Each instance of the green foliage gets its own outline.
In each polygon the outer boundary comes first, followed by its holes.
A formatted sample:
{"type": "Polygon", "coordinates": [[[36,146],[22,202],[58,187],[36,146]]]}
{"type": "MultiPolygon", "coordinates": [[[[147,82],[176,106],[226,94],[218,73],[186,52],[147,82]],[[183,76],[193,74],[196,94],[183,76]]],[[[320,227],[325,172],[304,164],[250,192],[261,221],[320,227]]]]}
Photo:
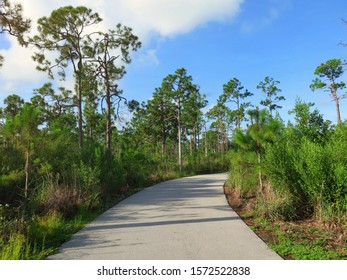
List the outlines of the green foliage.
{"type": "Polygon", "coordinates": [[[346,139],[347,135],[345,124],[340,124],[335,128],[331,128],[330,123],[324,120],[317,110],[311,111],[312,104],[307,104],[298,99],[295,108],[290,112],[295,114],[295,125],[289,124],[286,128],[276,119],[268,118],[265,111],[253,110],[249,112],[251,123],[245,131],[237,130],[234,136],[234,141],[239,148],[232,155],[229,181],[242,194],[252,192],[257,193],[257,210],[261,216],[271,219],[277,219],[292,220],[304,218],[315,217],[321,220],[331,220],[342,221],[346,215],[346,203],[347,191],[346,187],[347,169],[346,139]],[[261,192],[255,192],[256,180],[258,176],[261,192]]]}
{"type": "Polygon", "coordinates": [[[305,241],[299,242],[289,237],[285,234],[279,234],[278,244],[270,246],[279,254],[283,256],[289,257],[296,260],[335,260],[340,259],[339,254],[336,252],[330,251],[325,249],[326,244],[326,240],[322,238],[323,239],[318,239],[314,241],[305,241]]]}
{"type": "Polygon", "coordinates": [[[329,178],[328,177],[329,172],[328,168],[328,163],[324,147],[318,144],[312,142],[304,138],[297,152],[297,157],[294,158],[294,166],[300,177],[300,181],[301,187],[312,201],[319,205],[325,196],[327,191],[329,178]]]}
{"type": "MultiPolygon", "coordinates": [[[[253,171],[253,176],[257,173],[258,178],[259,194],[264,192],[263,164],[264,152],[267,146],[274,141],[281,128],[281,123],[276,119],[272,118],[266,110],[261,110],[257,109],[255,110],[250,110],[248,113],[250,117],[251,123],[245,131],[240,130],[236,130],[234,137],[234,141],[237,145],[240,153],[249,153],[254,155],[253,162],[254,169],[249,171],[252,173],[253,171]]],[[[250,164],[246,161],[244,166],[241,159],[234,162],[236,170],[244,169],[244,167],[250,164]]],[[[237,180],[241,182],[240,178],[237,180]]]]}
{"type": "Polygon", "coordinates": [[[300,140],[294,130],[289,128],[285,130],[282,136],[278,137],[276,142],[271,145],[269,145],[266,151],[265,162],[265,167],[267,175],[270,179],[275,189],[284,190],[284,191],[289,190],[293,193],[293,195],[298,197],[303,196],[304,192],[298,182],[300,182],[300,176],[295,168],[294,161],[297,155],[300,144],[300,140]]]}
{"type": "Polygon", "coordinates": [[[241,84],[241,82],[236,78],[232,78],[228,83],[223,85],[223,93],[218,99],[218,104],[222,104],[223,105],[228,102],[232,102],[236,105],[236,109],[232,111],[235,118],[236,127],[240,129],[241,127],[241,122],[246,119],[245,118],[245,112],[247,108],[251,106],[251,102],[242,102],[242,99],[243,100],[252,96],[253,96],[253,94],[247,90],[244,90],[244,88],[241,84]]]}
{"type": "Polygon", "coordinates": [[[4,103],[6,106],[3,111],[3,113],[5,118],[10,118],[14,119],[17,114],[19,114],[20,110],[23,106],[24,105],[24,101],[20,96],[13,94],[11,95],[10,95],[4,99],[4,103]]]}
{"type": "Polygon", "coordinates": [[[188,157],[188,162],[185,166],[185,170],[189,172],[193,175],[200,174],[210,174],[218,172],[223,172],[228,171],[229,167],[230,157],[222,153],[211,153],[206,155],[199,151],[198,150],[195,154],[188,157]]]}
{"type": "Polygon", "coordinates": [[[296,123],[294,128],[298,138],[305,137],[314,142],[318,142],[323,143],[328,139],[329,135],[328,136],[331,122],[329,121],[324,121],[323,117],[316,108],[312,113],[310,108],[314,106],[314,103],[307,103],[303,102],[300,98],[297,98],[294,110],[289,111],[289,114],[294,114],[294,119],[296,123]]]}
{"type": "Polygon", "coordinates": [[[289,221],[296,220],[298,216],[295,200],[290,193],[281,191],[270,190],[270,192],[265,196],[259,196],[257,199],[256,210],[260,216],[265,218],[271,221],[280,220],[289,221]]]}
{"type": "Polygon", "coordinates": [[[46,250],[52,246],[65,240],[68,236],[66,230],[66,221],[62,214],[56,211],[52,211],[47,215],[41,217],[37,216],[33,216],[28,227],[28,240],[30,240],[31,244],[40,244],[43,250],[46,250]]]}
{"type": "Polygon", "coordinates": [[[329,163],[330,177],[331,183],[328,188],[329,188],[326,192],[328,207],[333,209],[333,212],[337,212],[337,216],[341,217],[347,213],[347,140],[347,125],[345,124],[338,125],[326,147],[328,161],[329,163]]]}
{"type": "Polygon", "coordinates": [[[170,74],[164,78],[161,87],[173,109],[173,113],[170,117],[177,120],[177,135],[178,157],[178,164],[180,172],[182,171],[183,162],[182,159],[183,158],[182,151],[183,126],[191,128],[192,124],[195,128],[199,115],[201,115],[200,111],[207,103],[199,92],[199,87],[193,83],[193,78],[187,74],[187,71],[184,67],[176,70],[174,74],[170,74]],[[193,120],[189,117],[194,116],[193,120]]]}
{"type": "Polygon", "coordinates": [[[217,149],[219,152],[223,152],[227,149],[228,145],[228,140],[227,135],[228,129],[234,119],[234,117],[233,113],[228,107],[223,104],[219,102],[217,104],[209,110],[206,115],[209,120],[213,121],[211,124],[211,129],[215,130],[216,132],[216,140],[215,138],[216,143],[220,143],[217,145],[217,149]]]}
{"type": "Polygon", "coordinates": [[[28,254],[24,252],[27,244],[25,238],[24,234],[20,234],[16,233],[18,234],[12,234],[10,238],[6,244],[0,241],[0,259],[3,260],[19,260],[24,258],[24,255],[28,255],[28,254]]]}
{"type": "Polygon", "coordinates": [[[246,195],[255,195],[257,191],[259,182],[258,180],[257,165],[258,167],[257,157],[254,152],[240,151],[232,151],[231,154],[231,158],[230,171],[228,181],[230,185],[239,190],[241,196],[246,195]]]}
{"type": "Polygon", "coordinates": [[[272,78],[268,76],[264,78],[264,81],[262,81],[258,84],[257,89],[261,89],[264,94],[266,95],[266,99],[265,100],[261,100],[260,104],[268,108],[269,111],[271,116],[273,111],[281,108],[283,107],[277,104],[277,103],[285,100],[285,96],[278,96],[278,95],[282,90],[277,87],[278,86],[280,82],[275,80],[272,78]]]}
{"type": "Polygon", "coordinates": [[[145,182],[145,178],[149,175],[151,170],[151,166],[155,166],[155,163],[152,161],[144,154],[139,151],[128,150],[121,155],[122,163],[124,169],[124,173],[125,180],[128,185],[132,186],[143,187],[145,182]]]}
{"type": "MultiPolygon", "coordinates": [[[[331,59],[326,62],[319,65],[316,69],[314,73],[316,75],[317,75],[322,78],[327,78],[331,81],[334,81],[335,79],[340,77],[343,73],[344,72],[342,62],[340,59],[331,59]]],[[[324,87],[328,85],[321,81],[322,84],[324,84],[324,87]]],[[[315,87],[315,84],[313,84],[312,87],[315,87]]]]}
{"type": "MultiPolygon", "coordinates": [[[[287,128],[274,144],[267,148],[265,160],[266,172],[275,190],[276,189],[290,193],[293,200],[293,207],[297,209],[297,217],[304,217],[312,214],[313,210],[321,220],[327,212],[335,213],[335,219],[340,219],[345,215],[346,211],[346,162],[345,141],[346,137],[345,126],[340,125],[333,131],[329,132],[329,138],[325,136],[325,142],[315,140],[322,139],[320,133],[321,129],[316,130],[317,135],[308,134],[309,138],[295,131],[301,127],[295,128],[287,128]],[[301,206],[305,205],[306,209],[301,206]]],[[[329,215],[331,219],[333,215],[329,215]]]]}
{"type": "Polygon", "coordinates": [[[35,246],[30,246],[26,237],[27,233],[27,223],[17,217],[19,216],[18,210],[7,204],[4,205],[0,204],[0,260],[11,260],[28,259],[32,257],[37,251],[35,246]]]}
{"type": "MultiPolygon", "coordinates": [[[[58,64],[53,66],[59,66],[63,68],[67,67],[67,62],[69,61],[79,63],[83,54],[83,40],[87,39],[82,33],[84,29],[89,26],[94,25],[102,21],[98,14],[93,12],[92,10],[82,6],[77,7],[67,6],[53,11],[49,17],[43,17],[38,20],[38,30],[39,34],[31,38],[31,42],[41,50],[35,54],[33,58],[38,62],[37,70],[47,71],[51,78],[53,76],[52,67],[52,62],[46,58],[45,52],[50,51],[58,51],[59,55],[56,61],[58,64]]],[[[65,77],[65,72],[60,70],[59,74],[63,77],[65,77]]],[[[75,72],[83,69],[75,69],[75,72]]],[[[82,65],[78,65],[78,67],[82,67],[82,65]]]]}

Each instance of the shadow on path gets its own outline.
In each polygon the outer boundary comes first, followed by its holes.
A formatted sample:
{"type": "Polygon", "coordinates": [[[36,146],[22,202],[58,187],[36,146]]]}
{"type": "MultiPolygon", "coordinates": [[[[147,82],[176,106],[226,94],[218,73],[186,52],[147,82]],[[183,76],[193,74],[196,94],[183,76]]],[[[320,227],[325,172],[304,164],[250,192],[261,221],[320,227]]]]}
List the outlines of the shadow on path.
{"type": "Polygon", "coordinates": [[[225,221],[232,220],[239,220],[239,218],[237,217],[223,217],[221,218],[211,218],[199,219],[179,220],[165,221],[138,223],[115,224],[101,225],[92,225],[84,229],[84,231],[106,230],[111,229],[130,228],[143,227],[162,226],[167,225],[188,224],[200,223],[215,222],[225,221]]]}

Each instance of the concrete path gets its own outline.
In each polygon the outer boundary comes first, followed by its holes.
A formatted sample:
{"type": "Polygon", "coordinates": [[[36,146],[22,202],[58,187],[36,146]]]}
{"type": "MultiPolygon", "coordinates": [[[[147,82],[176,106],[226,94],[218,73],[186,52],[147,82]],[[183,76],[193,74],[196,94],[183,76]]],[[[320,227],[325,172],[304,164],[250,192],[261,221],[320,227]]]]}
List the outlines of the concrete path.
{"type": "Polygon", "coordinates": [[[126,260],[196,260],[200,259],[211,260],[234,259],[260,260],[271,259],[281,259],[277,254],[270,250],[267,246],[258,236],[254,234],[229,206],[223,193],[223,185],[227,177],[227,173],[222,174],[206,175],[185,178],[161,183],[146,189],[128,198],[106,212],[71,238],[67,243],[63,244],[58,254],[50,256],[49,259],[59,259],[126,260]]]}

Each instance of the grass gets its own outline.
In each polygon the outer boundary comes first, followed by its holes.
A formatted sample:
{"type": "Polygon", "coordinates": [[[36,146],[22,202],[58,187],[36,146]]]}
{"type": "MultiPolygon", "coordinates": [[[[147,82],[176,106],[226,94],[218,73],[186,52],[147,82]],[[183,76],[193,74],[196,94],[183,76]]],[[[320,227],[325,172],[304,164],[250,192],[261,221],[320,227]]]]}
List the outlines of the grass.
{"type": "Polygon", "coordinates": [[[273,221],[271,222],[268,220],[260,218],[256,218],[254,221],[253,229],[262,239],[268,243],[269,247],[279,254],[285,259],[300,260],[342,260],[347,259],[347,246],[343,242],[337,242],[336,238],[337,234],[327,230],[319,229],[320,225],[318,223],[310,221],[293,222],[273,221]]]}
{"type": "Polygon", "coordinates": [[[10,236],[8,242],[0,242],[0,259],[5,260],[37,260],[44,259],[49,255],[57,251],[58,247],[64,242],[68,240],[72,235],[78,231],[85,225],[93,220],[100,213],[80,213],[70,219],[64,219],[61,214],[54,212],[42,217],[33,216],[27,224],[26,230],[26,234],[13,232],[10,236]]]}
{"type": "Polygon", "coordinates": [[[285,221],[278,219],[270,219],[260,213],[259,210],[255,210],[257,203],[255,199],[241,199],[234,195],[234,192],[227,190],[226,194],[230,205],[256,234],[268,244],[268,246],[285,259],[296,260],[347,260],[347,225],[330,222],[323,222],[315,220],[285,221]]]}
{"type": "Polygon", "coordinates": [[[303,236],[291,235],[287,235],[280,231],[277,235],[278,238],[276,244],[270,246],[272,249],[282,256],[288,259],[305,260],[333,260],[346,259],[347,255],[338,252],[333,250],[333,248],[328,246],[329,240],[324,238],[319,238],[312,240],[308,240],[303,236]]]}
{"type": "Polygon", "coordinates": [[[59,213],[54,213],[47,215],[43,217],[36,218],[30,223],[28,237],[30,241],[30,244],[38,244],[40,249],[39,254],[31,253],[31,257],[35,259],[44,259],[49,255],[56,252],[59,246],[66,241],[75,233],[80,230],[84,226],[96,218],[99,214],[99,212],[82,212],[84,213],[79,213],[70,219],[66,219],[62,217],[59,213]]]}

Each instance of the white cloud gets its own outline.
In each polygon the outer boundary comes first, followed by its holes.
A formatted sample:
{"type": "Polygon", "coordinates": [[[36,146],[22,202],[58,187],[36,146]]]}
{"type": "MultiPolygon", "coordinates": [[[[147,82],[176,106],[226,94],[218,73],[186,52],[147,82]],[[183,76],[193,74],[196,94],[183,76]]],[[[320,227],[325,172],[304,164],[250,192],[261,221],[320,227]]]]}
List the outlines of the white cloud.
{"type": "MultiPolygon", "coordinates": [[[[114,27],[120,22],[125,25],[131,26],[144,44],[144,48],[139,54],[144,56],[138,59],[134,62],[156,65],[160,64],[156,54],[156,50],[152,48],[146,49],[146,45],[154,40],[160,40],[161,38],[170,37],[180,34],[189,32],[200,26],[209,22],[218,21],[223,21],[231,18],[239,12],[240,6],[244,0],[176,0],[172,1],[164,0],[114,0],[110,1],[102,0],[12,0],[23,5],[23,12],[24,16],[32,19],[32,35],[36,30],[36,26],[37,19],[43,16],[49,16],[52,10],[68,5],[77,6],[82,5],[90,8],[101,16],[104,20],[99,26],[101,30],[109,29],[114,27]]],[[[43,74],[36,71],[35,64],[31,58],[33,50],[20,47],[14,38],[9,38],[11,45],[10,49],[0,51],[5,55],[5,62],[3,68],[0,69],[0,77],[2,81],[17,81],[22,82],[31,81],[35,81],[43,79],[43,74]]]]}
{"type": "Polygon", "coordinates": [[[169,36],[189,32],[198,26],[207,22],[224,20],[233,16],[239,12],[240,6],[243,0],[176,0],[174,1],[160,0],[140,1],[136,0],[121,0],[116,2],[115,7],[119,3],[120,12],[126,22],[145,33],[156,32],[163,36],[169,36]]]}

